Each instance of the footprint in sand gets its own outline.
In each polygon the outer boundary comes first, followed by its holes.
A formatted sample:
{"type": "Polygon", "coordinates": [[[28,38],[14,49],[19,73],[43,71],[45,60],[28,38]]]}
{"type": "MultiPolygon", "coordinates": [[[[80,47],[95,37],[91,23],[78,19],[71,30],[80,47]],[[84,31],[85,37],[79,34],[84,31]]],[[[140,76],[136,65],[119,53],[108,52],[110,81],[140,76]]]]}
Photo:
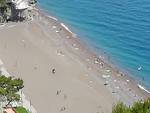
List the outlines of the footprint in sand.
{"type": "Polygon", "coordinates": [[[37,67],[36,66],[32,69],[37,70],[37,67]]]}
{"type": "Polygon", "coordinates": [[[70,39],[70,36],[66,36],[67,39],[70,39]]]}
{"type": "Polygon", "coordinates": [[[0,66],[4,64],[3,63],[1,59],[0,62],[0,66]]]}
{"type": "Polygon", "coordinates": [[[66,109],[65,105],[64,107],[61,107],[60,111],[65,111],[66,109]]]}
{"type": "Polygon", "coordinates": [[[57,50],[56,53],[59,57],[60,55],[63,56],[64,56],[64,53],[61,51],[57,50]]]}
{"type": "Polygon", "coordinates": [[[64,100],[68,99],[67,98],[67,95],[65,93],[64,95],[64,100]]]}

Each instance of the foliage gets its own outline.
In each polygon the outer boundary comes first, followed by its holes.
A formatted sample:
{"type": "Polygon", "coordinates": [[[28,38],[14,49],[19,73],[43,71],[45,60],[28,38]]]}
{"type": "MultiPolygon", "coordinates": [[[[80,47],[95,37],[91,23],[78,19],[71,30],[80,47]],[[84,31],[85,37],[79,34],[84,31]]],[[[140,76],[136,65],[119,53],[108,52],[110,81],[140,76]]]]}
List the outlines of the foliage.
{"type": "Polygon", "coordinates": [[[150,113],[150,98],[146,100],[144,100],[144,102],[141,101],[134,103],[132,107],[131,108],[131,113],[150,113]]]}
{"type": "Polygon", "coordinates": [[[0,22],[2,22],[6,21],[7,17],[7,13],[10,7],[9,6],[6,1],[7,0],[0,0],[0,22]]]}
{"type": "Polygon", "coordinates": [[[14,79],[11,77],[0,76],[0,96],[6,99],[7,103],[8,102],[6,106],[11,105],[9,104],[13,101],[19,101],[20,99],[20,95],[16,93],[18,92],[18,91],[24,87],[23,84],[23,80],[19,79],[14,79]]]}
{"type": "Polygon", "coordinates": [[[6,0],[0,0],[0,8],[7,7],[7,3],[6,0]]]}
{"type": "Polygon", "coordinates": [[[147,100],[135,102],[132,107],[128,107],[122,103],[120,102],[116,105],[113,107],[112,113],[150,113],[150,98],[147,99],[147,100]]]}
{"type": "Polygon", "coordinates": [[[26,109],[23,107],[18,107],[14,110],[18,113],[28,113],[26,109]]]}
{"type": "Polygon", "coordinates": [[[116,105],[115,105],[112,111],[112,113],[130,113],[130,111],[128,107],[121,102],[120,102],[116,105]]]}

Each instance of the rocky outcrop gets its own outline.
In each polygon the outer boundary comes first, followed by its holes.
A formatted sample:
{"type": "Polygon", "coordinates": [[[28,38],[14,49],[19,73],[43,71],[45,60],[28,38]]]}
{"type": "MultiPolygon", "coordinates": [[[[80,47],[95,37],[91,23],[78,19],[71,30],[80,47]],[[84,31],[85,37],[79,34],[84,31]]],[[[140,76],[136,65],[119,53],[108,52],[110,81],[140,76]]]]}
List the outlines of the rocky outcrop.
{"type": "Polygon", "coordinates": [[[35,6],[36,2],[35,0],[1,0],[0,3],[0,22],[15,21],[21,21],[29,19],[31,17],[29,13],[30,11],[31,13],[31,9],[35,6]]]}

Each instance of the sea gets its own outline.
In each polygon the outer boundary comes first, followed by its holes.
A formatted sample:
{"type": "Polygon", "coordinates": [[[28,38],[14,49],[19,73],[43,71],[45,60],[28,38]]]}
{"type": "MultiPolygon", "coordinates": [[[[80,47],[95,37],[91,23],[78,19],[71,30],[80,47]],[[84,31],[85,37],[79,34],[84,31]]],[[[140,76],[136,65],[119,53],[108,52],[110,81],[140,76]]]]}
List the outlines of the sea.
{"type": "Polygon", "coordinates": [[[93,50],[99,54],[104,53],[108,58],[110,62],[118,68],[130,74],[129,76],[145,87],[150,90],[150,0],[38,0],[38,6],[43,9],[48,13],[53,16],[57,18],[62,22],[66,24],[73,32],[77,34],[79,38],[86,42],[93,50]]]}

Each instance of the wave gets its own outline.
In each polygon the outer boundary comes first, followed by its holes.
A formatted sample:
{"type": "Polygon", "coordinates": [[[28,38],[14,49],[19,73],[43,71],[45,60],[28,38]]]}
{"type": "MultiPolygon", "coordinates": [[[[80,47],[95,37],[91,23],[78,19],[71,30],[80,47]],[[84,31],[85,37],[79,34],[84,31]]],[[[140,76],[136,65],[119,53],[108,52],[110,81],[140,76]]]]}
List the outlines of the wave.
{"type": "Polygon", "coordinates": [[[149,91],[143,86],[139,84],[138,83],[138,87],[142,90],[148,93],[149,95],[150,93],[150,91],[149,91]]]}
{"type": "Polygon", "coordinates": [[[74,33],[63,23],[60,23],[62,27],[64,27],[67,31],[71,33],[73,37],[76,37],[78,35],[74,33]]]}
{"type": "Polygon", "coordinates": [[[61,23],[62,28],[63,27],[68,31],[73,34],[73,32],[63,23],[61,23]]]}
{"type": "MultiPolygon", "coordinates": [[[[84,1],[77,0],[70,2],[65,3],[65,0],[58,1],[52,0],[49,3],[49,0],[39,0],[41,6],[51,14],[57,17],[69,25],[74,29],[75,33],[79,35],[79,37],[83,38],[92,48],[96,50],[96,52],[101,54],[101,51],[105,51],[106,53],[111,59],[114,64],[115,65],[126,71],[126,70],[134,76],[131,77],[137,78],[141,80],[144,76],[146,79],[143,84],[146,88],[150,89],[150,77],[148,76],[150,73],[150,61],[149,63],[150,55],[149,53],[150,49],[150,22],[149,18],[150,18],[149,12],[150,0],[145,0],[142,2],[138,0],[132,1],[126,0],[122,2],[113,0],[99,0],[99,2],[96,0],[91,1],[89,0],[84,1]],[[136,71],[139,64],[143,67],[143,71],[136,71]]],[[[67,26],[63,23],[60,25],[69,32],[73,34],[67,26]]],[[[49,17],[55,20],[55,18],[49,17]]]]}
{"type": "Polygon", "coordinates": [[[58,19],[52,16],[47,16],[50,18],[56,21],[58,21],[58,19]]]}

